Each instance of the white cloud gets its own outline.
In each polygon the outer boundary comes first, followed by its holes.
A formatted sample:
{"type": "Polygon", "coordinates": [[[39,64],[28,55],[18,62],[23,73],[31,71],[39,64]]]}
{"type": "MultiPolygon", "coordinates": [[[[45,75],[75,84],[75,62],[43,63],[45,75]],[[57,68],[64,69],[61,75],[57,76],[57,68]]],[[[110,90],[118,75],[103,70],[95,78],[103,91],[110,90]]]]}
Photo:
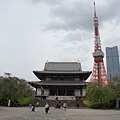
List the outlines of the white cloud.
{"type": "MultiPolygon", "coordinates": [[[[75,61],[80,60],[82,65],[83,70],[92,70],[93,64],[93,60],[92,53],[94,49],[94,44],[93,9],[93,0],[82,0],[84,1],[76,0],[22,0],[18,1],[14,0],[9,1],[9,0],[0,1],[0,27],[1,25],[0,34],[0,56],[1,54],[0,61],[0,75],[3,75],[4,72],[9,72],[16,76],[30,80],[36,80],[35,75],[31,72],[34,70],[43,70],[44,64],[46,60],[53,61],[75,61]]],[[[105,47],[109,46],[113,46],[117,45],[120,49],[120,42],[119,44],[120,34],[119,36],[120,24],[119,22],[120,18],[120,14],[119,16],[120,10],[119,6],[120,0],[102,0],[100,1],[96,1],[96,8],[100,26],[99,27],[102,46],[103,51],[105,52],[105,47]]]]}

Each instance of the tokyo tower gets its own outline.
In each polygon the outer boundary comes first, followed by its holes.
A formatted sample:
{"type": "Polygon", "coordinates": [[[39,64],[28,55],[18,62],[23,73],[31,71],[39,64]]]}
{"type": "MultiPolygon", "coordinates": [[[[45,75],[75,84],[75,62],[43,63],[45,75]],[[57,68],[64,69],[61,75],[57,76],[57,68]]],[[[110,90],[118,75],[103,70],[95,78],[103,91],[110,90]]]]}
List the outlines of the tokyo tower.
{"type": "Polygon", "coordinates": [[[104,58],[104,54],[101,48],[101,42],[99,33],[99,29],[98,26],[99,26],[98,22],[98,18],[96,14],[95,1],[94,4],[94,33],[95,37],[93,38],[95,38],[94,45],[94,54],[93,52],[94,62],[93,69],[91,79],[90,77],[90,82],[96,82],[100,81],[103,86],[108,85],[110,82],[109,81],[105,70],[103,58],[104,58]]]}

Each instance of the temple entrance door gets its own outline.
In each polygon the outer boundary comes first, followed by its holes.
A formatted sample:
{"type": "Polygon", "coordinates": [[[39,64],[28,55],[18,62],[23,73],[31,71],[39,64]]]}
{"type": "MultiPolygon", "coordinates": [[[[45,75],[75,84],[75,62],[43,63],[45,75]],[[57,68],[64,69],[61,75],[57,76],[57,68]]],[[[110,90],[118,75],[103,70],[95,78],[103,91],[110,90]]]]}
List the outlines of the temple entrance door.
{"type": "Polygon", "coordinates": [[[41,95],[44,95],[44,90],[41,89],[41,95]]]}
{"type": "Polygon", "coordinates": [[[68,89],[67,92],[67,96],[74,96],[74,89],[68,89]]]}
{"type": "Polygon", "coordinates": [[[55,89],[50,89],[50,95],[57,95],[57,90],[55,89]]]}
{"type": "Polygon", "coordinates": [[[58,95],[60,96],[64,96],[65,94],[65,90],[63,89],[59,90],[58,91],[58,95]]]}

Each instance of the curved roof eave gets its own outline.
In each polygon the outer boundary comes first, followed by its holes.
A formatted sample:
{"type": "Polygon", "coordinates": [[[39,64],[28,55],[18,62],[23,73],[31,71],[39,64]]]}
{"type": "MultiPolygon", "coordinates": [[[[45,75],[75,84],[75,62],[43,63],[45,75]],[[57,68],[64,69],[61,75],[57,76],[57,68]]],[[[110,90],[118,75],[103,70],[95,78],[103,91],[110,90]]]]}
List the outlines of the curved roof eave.
{"type": "Polygon", "coordinates": [[[82,78],[83,77],[86,81],[89,76],[90,76],[91,72],[92,71],[33,71],[34,74],[41,80],[42,80],[43,76],[47,74],[48,75],[54,74],[55,76],[55,74],[58,75],[64,75],[68,74],[72,75],[81,74],[82,78]]]}
{"type": "Polygon", "coordinates": [[[30,85],[34,87],[41,86],[39,87],[44,86],[77,86],[86,85],[82,82],[73,82],[69,81],[69,83],[67,82],[55,82],[51,81],[53,82],[29,82],[30,85]]]}

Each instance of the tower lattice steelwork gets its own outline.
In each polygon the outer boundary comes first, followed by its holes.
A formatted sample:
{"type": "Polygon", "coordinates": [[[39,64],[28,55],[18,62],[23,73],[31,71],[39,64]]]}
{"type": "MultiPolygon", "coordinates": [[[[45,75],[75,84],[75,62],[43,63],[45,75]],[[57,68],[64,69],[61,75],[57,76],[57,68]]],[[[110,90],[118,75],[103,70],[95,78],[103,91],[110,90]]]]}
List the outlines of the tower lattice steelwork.
{"type": "Polygon", "coordinates": [[[98,22],[98,18],[96,14],[95,3],[94,1],[94,32],[95,36],[94,47],[94,51],[93,55],[94,59],[94,64],[92,74],[90,81],[91,82],[96,82],[100,81],[104,86],[109,84],[110,83],[109,81],[105,70],[103,58],[104,58],[104,54],[101,48],[101,43],[100,39],[99,30],[98,26],[99,26],[98,22]]]}

